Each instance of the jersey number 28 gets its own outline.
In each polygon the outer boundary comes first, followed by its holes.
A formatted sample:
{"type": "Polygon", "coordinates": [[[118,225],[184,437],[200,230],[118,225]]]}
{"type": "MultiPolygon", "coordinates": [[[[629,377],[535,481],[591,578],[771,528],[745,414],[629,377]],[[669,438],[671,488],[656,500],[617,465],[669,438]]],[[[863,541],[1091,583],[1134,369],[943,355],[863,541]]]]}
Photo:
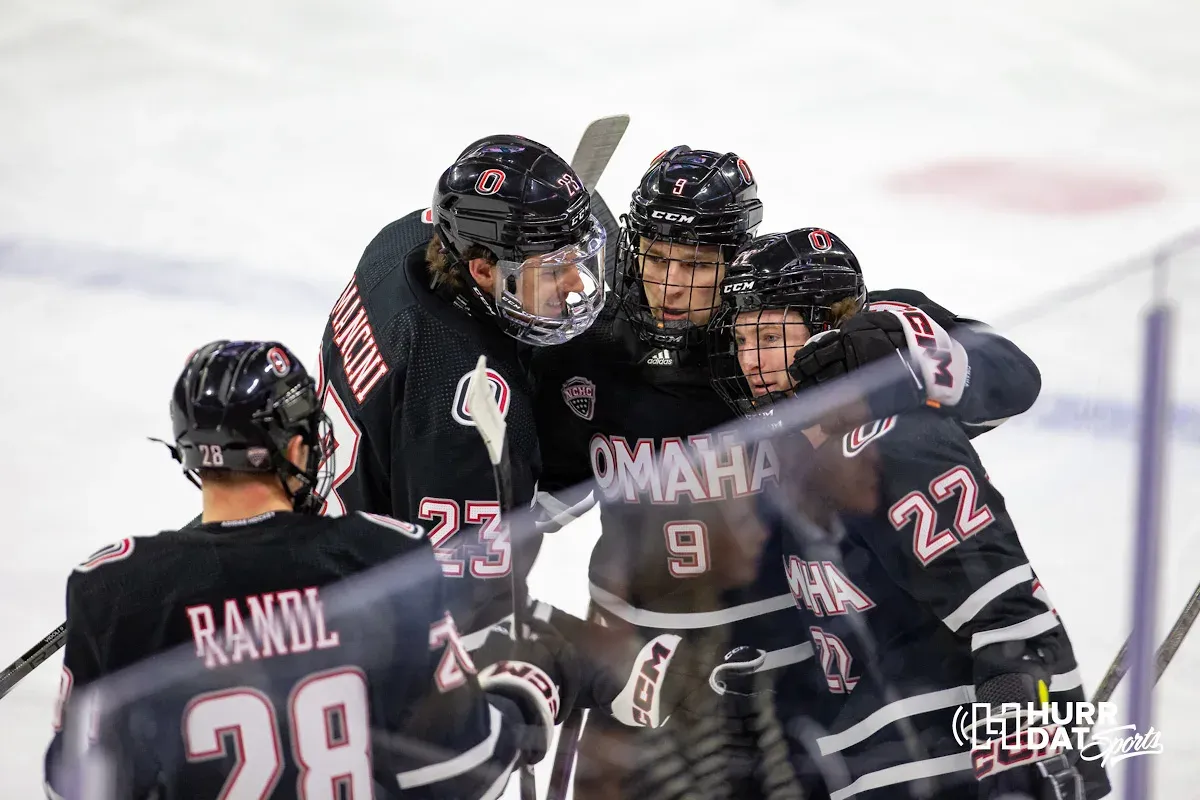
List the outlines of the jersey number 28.
{"type": "MultiPolygon", "coordinates": [[[[373,797],[372,752],[366,677],[357,667],[343,667],[308,675],[297,683],[288,697],[288,722],[292,753],[300,773],[297,796],[310,800],[337,800],[344,797],[365,798],[373,797]]],[[[182,728],[188,762],[198,762],[233,756],[235,763],[219,795],[222,800],[263,800],[270,797],[284,770],[284,753],[275,707],[267,696],[253,687],[237,687],[197,695],[184,709],[182,728]]]]}

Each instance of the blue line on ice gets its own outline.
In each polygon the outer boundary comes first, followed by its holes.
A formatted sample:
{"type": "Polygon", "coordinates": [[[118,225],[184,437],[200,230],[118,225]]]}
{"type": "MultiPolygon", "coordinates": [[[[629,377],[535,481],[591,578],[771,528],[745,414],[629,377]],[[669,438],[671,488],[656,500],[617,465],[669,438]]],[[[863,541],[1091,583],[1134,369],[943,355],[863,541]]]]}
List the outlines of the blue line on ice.
{"type": "MultiPolygon", "coordinates": [[[[15,277],[52,282],[74,290],[116,291],[164,299],[258,307],[268,297],[272,302],[287,303],[301,311],[327,312],[342,289],[341,275],[328,282],[310,282],[284,272],[216,262],[207,263],[54,241],[9,237],[0,239],[0,280],[15,277]]],[[[1136,436],[1137,407],[1127,400],[1083,395],[1043,393],[1032,410],[1010,424],[1035,426],[1047,431],[1084,432],[1099,438],[1131,438],[1136,436]]],[[[1200,406],[1176,404],[1172,417],[1172,435],[1176,441],[1200,445],[1200,406]]]]}

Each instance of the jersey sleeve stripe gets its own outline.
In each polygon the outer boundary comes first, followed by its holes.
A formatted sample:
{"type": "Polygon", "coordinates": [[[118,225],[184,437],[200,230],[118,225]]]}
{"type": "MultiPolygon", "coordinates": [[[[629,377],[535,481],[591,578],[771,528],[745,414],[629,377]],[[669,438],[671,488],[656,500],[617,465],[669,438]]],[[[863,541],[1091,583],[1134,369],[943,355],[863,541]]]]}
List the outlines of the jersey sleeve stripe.
{"type": "Polygon", "coordinates": [[[971,753],[964,752],[945,756],[902,764],[862,775],[847,787],[830,793],[830,800],[843,800],[868,791],[901,783],[962,771],[969,771],[972,767],[971,753]]]}
{"type": "Polygon", "coordinates": [[[1060,624],[1058,617],[1053,611],[1048,611],[1018,623],[1001,628],[978,632],[973,635],[971,641],[972,652],[977,651],[989,645],[997,643],[1030,639],[1052,629],[1060,624]]]}
{"type": "Polygon", "coordinates": [[[1033,574],[1029,563],[1013,568],[995,577],[974,592],[957,608],[942,620],[951,631],[956,631],[972,619],[989,603],[1005,593],[1010,589],[1023,583],[1032,581],[1033,574]]]}
{"type": "Polygon", "coordinates": [[[739,621],[772,612],[794,607],[794,601],[791,595],[780,595],[762,600],[709,612],[673,613],[657,612],[636,608],[617,596],[603,589],[594,583],[589,582],[589,589],[592,600],[609,612],[626,622],[635,626],[671,630],[692,630],[714,627],[739,621]]]}
{"type": "Polygon", "coordinates": [[[401,789],[406,790],[448,780],[467,773],[483,765],[494,755],[503,725],[503,717],[500,711],[489,705],[489,734],[487,738],[471,748],[447,760],[408,771],[397,773],[396,778],[401,789]]]}
{"type": "Polygon", "coordinates": [[[813,656],[813,645],[809,642],[766,652],[765,660],[754,672],[761,672],[768,671],[804,661],[813,656]]]}
{"type": "Polygon", "coordinates": [[[1066,673],[1058,674],[1052,676],[1049,688],[1049,692],[1063,692],[1082,687],[1082,676],[1079,669],[1075,668],[1066,673]]]}
{"type": "Polygon", "coordinates": [[[883,706],[859,722],[838,733],[818,738],[816,741],[822,755],[827,755],[844,750],[867,739],[888,725],[915,715],[952,707],[972,702],[975,696],[973,686],[965,685],[948,689],[907,697],[883,706]]]}

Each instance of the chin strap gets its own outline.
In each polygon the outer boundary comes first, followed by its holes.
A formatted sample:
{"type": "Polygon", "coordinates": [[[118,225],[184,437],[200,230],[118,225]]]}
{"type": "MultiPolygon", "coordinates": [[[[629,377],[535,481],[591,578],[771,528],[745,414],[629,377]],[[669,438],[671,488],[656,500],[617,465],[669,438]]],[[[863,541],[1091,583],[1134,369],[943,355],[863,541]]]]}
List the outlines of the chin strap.
{"type": "MultiPolygon", "coordinates": [[[[182,465],[183,461],[179,449],[175,446],[163,440],[153,437],[147,437],[149,441],[160,443],[166,447],[170,453],[173,459],[182,465]]],[[[198,489],[202,489],[200,481],[192,471],[184,469],[184,476],[198,489]]]]}

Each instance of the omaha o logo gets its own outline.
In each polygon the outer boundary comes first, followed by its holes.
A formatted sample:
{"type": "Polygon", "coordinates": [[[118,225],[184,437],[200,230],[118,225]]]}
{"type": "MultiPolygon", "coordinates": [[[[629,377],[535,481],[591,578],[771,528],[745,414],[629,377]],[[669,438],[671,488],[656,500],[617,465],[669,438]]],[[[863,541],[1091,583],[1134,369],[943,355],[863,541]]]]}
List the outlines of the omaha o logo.
{"type": "MultiPolygon", "coordinates": [[[[465,426],[476,427],[469,406],[469,386],[474,373],[473,370],[461,377],[456,388],[451,414],[455,421],[465,426]]],[[[487,377],[502,418],[506,418],[511,398],[511,390],[505,379],[497,372],[489,367],[487,371],[487,377]]]]}
{"type": "Polygon", "coordinates": [[[506,176],[504,172],[498,169],[491,168],[482,172],[479,177],[475,188],[478,194],[483,195],[491,195],[496,193],[504,183],[506,176]]]}

